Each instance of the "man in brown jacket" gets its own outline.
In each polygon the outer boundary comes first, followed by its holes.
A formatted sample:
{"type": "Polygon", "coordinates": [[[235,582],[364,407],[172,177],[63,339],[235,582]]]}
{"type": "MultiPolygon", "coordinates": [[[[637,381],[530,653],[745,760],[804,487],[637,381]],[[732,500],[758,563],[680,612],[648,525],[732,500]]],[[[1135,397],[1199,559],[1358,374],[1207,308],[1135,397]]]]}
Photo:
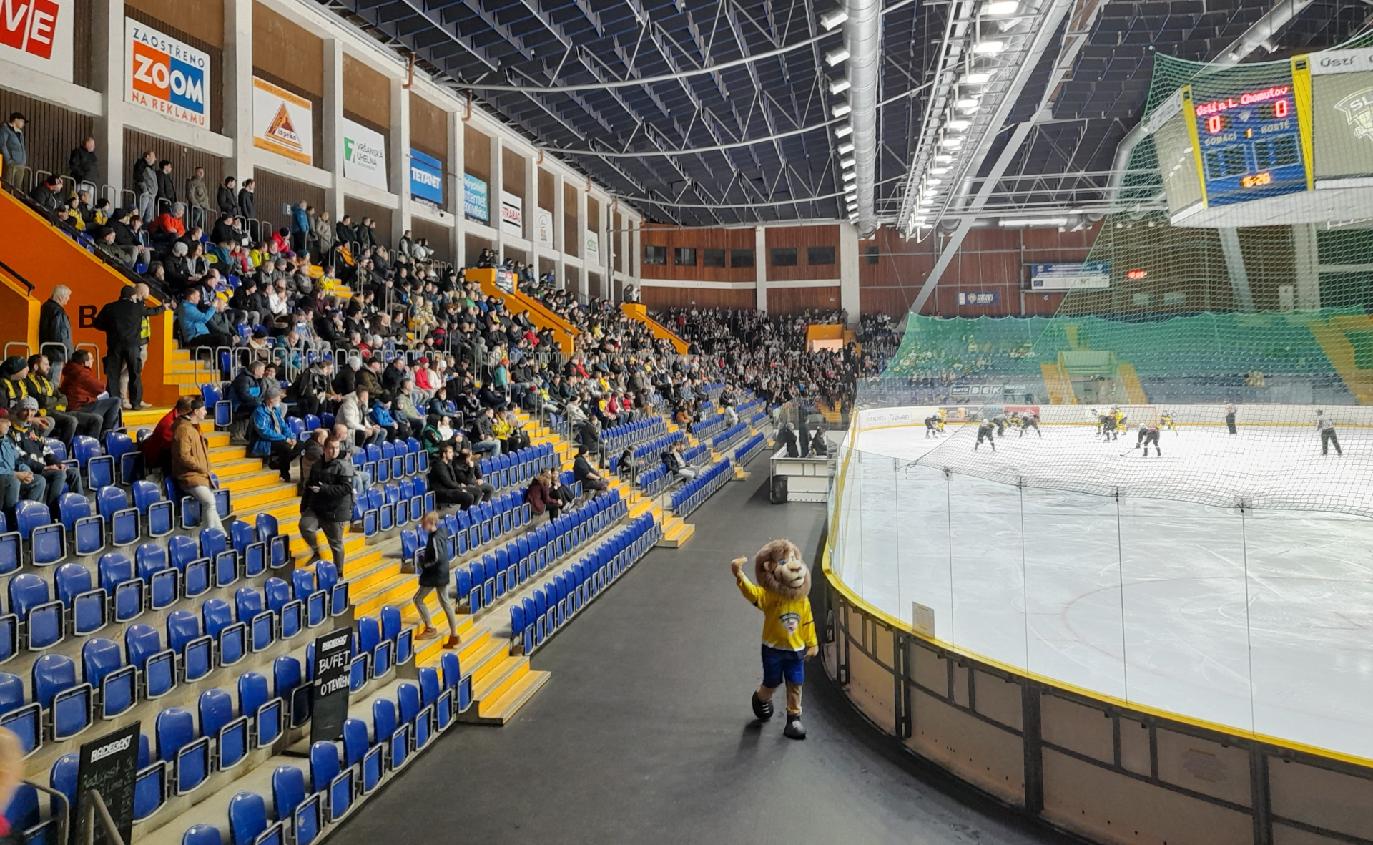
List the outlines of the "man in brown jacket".
{"type": "Polygon", "coordinates": [[[201,528],[224,529],[216,507],[214,492],[211,487],[207,442],[200,430],[200,424],[207,417],[203,398],[197,396],[192,398],[190,412],[177,421],[173,429],[171,463],[173,476],[182,493],[198,500],[201,508],[201,528]]]}

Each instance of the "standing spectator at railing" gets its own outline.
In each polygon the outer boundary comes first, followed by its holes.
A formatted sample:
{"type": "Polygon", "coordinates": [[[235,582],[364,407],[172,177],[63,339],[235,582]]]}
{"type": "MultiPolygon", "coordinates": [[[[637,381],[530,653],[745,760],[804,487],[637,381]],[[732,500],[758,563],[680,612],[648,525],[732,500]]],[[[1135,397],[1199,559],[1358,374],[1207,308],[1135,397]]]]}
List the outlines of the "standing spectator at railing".
{"type": "Polygon", "coordinates": [[[63,366],[60,376],[59,391],[66,397],[68,411],[79,415],[90,415],[101,419],[99,436],[120,427],[121,407],[119,398],[108,395],[103,384],[99,381],[91,367],[92,355],[87,349],[77,349],[72,355],[72,359],[63,366]]]}
{"type": "Polygon", "coordinates": [[[68,171],[74,181],[78,185],[89,182],[93,183],[99,174],[99,157],[95,150],[96,144],[95,138],[88,135],[80,145],[74,148],[69,155],[68,164],[68,171]]]}
{"type": "Polygon", "coordinates": [[[207,186],[204,179],[205,172],[203,166],[195,166],[193,176],[187,179],[185,185],[185,200],[190,209],[189,218],[191,225],[203,227],[209,219],[210,205],[210,200],[207,186]]]}
{"type": "Polygon", "coordinates": [[[307,209],[307,204],[305,200],[300,200],[291,210],[291,222],[289,230],[290,248],[296,255],[303,255],[307,253],[308,247],[308,240],[311,233],[311,226],[307,209]]]}
{"type": "Polygon", "coordinates": [[[255,180],[250,178],[244,180],[242,187],[238,194],[238,205],[239,213],[245,220],[245,226],[247,220],[256,219],[255,196],[255,180]]]}
{"type": "Polygon", "coordinates": [[[172,163],[168,160],[161,160],[157,165],[157,204],[159,209],[169,207],[178,202],[178,193],[176,189],[172,163]]]}
{"type": "Polygon", "coordinates": [[[206,416],[204,401],[200,396],[191,396],[189,411],[177,420],[173,427],[171,453],[171,473],[182,493],[196,499],[200,504],[202,528],[222,529],[223,525],[215,503],[215,498],[210,479],[211,471],[207,444],[200,427],[206,416]]]}
{"type": "Polygon", "coordinates": [[[369,249],[375,246],[379,246],[375,238],[375,222],[369,217],[364,217],[356,232],[356,238],[363,250],[369,249]]]}
{"type": "Polygon", "coordinates": [[[230,176],[224,179],[221,185],[217,188],[216,197],[216,206],[222,221],[225,217],[236,217],[239,213],[239,206],[237,196],[237,182],[234,177],[230,176]]]}
{"type": "Polygon", "coordinates": [[[27,118],[18,111],[10,113],[7,123],[0,127],[0,156],[3,160],[4,174],[4,181],[17,187],[21,187],[21,181],[27,166],[27,151],[24,130],[27,118]]]}
{"type": "Polygon", "coordinates": [[[334,227],[327,211],[321,211],[312,222],[312,236],[316,244],[315,252],[317,261],[326,266],[332,264],[332,255],[335,243],[335,236],[334,227]]]}
{"type": "MultiPolygon", "coordinates": [[[[345,213],[340,219],[335,228],[335,240],[338,246],[347,246],[357,240],[356,230],[352,222],[351,215],[345,213]]],[[[361,256],[353,255],[355,261],[361,256]]]]}
{"type": "Polygon", "coordinates": [[[132,189],[136,198],[137,211],[144,220],[151,220],[155,218],[158,189],[158,180],[155,155],[153,151],[147,151],[134,163],[132,175],[132,189]]]}
{"type": "Polygon", "coordinates": [[[64,309],[71,296],[71,290],[66,284],[60,284],[54,287],[52,295],[41,305],[39,319],[39,341],[41,350],[50,357],[54,366],[60,368],[64,361],[70,357],[73,346],[71,325],[69,316],[64,309]]]}

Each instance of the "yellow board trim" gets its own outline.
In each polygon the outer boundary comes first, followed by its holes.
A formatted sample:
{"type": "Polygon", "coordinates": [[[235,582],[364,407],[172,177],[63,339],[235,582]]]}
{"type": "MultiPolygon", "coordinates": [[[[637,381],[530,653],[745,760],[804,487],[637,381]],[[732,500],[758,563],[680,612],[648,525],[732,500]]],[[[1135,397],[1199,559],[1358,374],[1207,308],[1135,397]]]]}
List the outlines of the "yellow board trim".
{"type": "Polygon", "coordinates": [[[830,517],[830,526],[821,558],[821,568],[831,586],[850,604],[887,626],[936,648],[1034,683],[1117,708],[1174,722],[1180,724],[1363,768],[1373,768],[1373,758],[1367,758],[1188,716],[1172,711],[1132,702],[1022,669],[915,630],[911,625],[880,610],[859,596],[834,573],[831,567],[832,544],[837,529],[851,456],[856,450],[857,437],[863,432],[899,428],[920,428],[910,424],[892,424],[859,429],[856,421],[849,431],[850,444],[836,479],[830,517]]]}
{"type": "Polygon", "coordinates": [[[1308,191],[1314,190],[1313,82],[1310,70],[1310,60],[1308,55],[1299,55],[1291,58],[1293,88],[1306,181],[1306,187],[1308,191]]]}
{"type": "Polygon", "coordinates": [[[1181,89],[1182,111],[1186,124],[1187,133],[1192,144],[1197,177],[1202,198],[1202,204],[1204,208],[1209,207],[1209,199],[1206,182],[1203,157],[1201,152],[1200,139],[1193,93],[1191,85],[1186,85],[1181,89]]]}

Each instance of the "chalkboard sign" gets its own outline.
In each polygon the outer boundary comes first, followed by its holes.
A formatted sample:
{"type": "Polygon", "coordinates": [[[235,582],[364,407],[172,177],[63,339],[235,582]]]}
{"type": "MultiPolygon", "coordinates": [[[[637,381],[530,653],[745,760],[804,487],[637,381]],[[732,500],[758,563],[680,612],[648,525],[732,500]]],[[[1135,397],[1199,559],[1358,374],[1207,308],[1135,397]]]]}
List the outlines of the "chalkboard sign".
{"type": "Polygon", "coordinates": [[[344,721],[347,717],[352,634],[350,628],[317,637],[314,646],[314,684],[312,688],[311,725],[311,743],[319,741],[334,741],[340,738],[344,721]]]}
{"type": "MultiPolygon", "coordinates": [[[[137,779],[140,724],[135,723],[96,740],[83,744],[80,749],[77,779],[77,823],[83,817],[88,791],[99,793],[125,844],[131,841],[133,825],[135,784],[137,779]]],[[[106,845],[110,841],[97,812],[92,845],[106,845]]]]}

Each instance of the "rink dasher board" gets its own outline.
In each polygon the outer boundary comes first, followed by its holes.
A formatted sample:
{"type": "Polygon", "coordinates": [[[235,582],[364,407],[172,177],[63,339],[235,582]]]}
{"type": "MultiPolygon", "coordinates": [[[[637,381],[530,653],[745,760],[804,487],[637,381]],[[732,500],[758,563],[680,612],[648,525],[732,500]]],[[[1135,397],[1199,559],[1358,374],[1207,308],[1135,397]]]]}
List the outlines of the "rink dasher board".
{"type": "Polygon", "coordinates": [[[787,481],[787,502],[826,502],[836,471],[835,461],[830,458],[793,458],[786,455],[786,450],[782,449],[771,457],[771,477],[785,477],[787,481]]]}

